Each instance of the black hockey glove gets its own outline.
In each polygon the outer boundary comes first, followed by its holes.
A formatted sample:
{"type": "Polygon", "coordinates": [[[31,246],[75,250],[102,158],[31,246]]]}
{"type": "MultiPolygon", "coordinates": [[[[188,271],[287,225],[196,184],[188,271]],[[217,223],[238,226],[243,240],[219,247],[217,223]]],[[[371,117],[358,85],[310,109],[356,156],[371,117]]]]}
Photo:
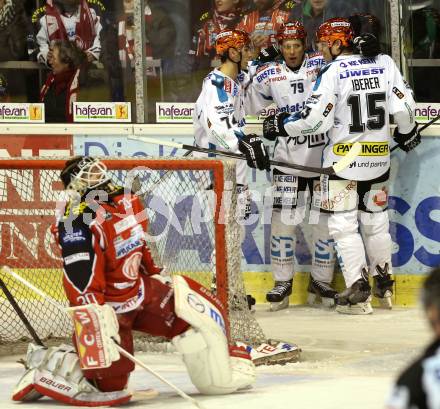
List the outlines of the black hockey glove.
{"type": "Polygon", "coordinates": [[[281,54],[280,53],[279,49],[275,46],[271,46],[261,50],[257,58],[257,62],[262,64],[275,61],[281,54]]]}
{"type": "Polygon", "coordinates": [[[253,168],[257,168],[260,170],[265,170],[270,171],[270,167],[269,156],[266,148],[261,139],[258,135],[254,134],[249,134],[240,139],[238,145],[240,152],[246,156],[246,160],[249,167],[253,168]]]}
{"type": "Polygon", "coordinates": [[[393,138],[397,143],[400,149],[406,152],[408,152],[412,150],[416,147],[421,143],[421,137],[420,133],[417,129],[419,124],[417,124],[410,133],[406,134],[402,134],[398,132],[397,128],[395,128],[393,138]]]}
{"type": "Polygon", "coordinates": [[[267,139],[273,141],[279,136],[288,136],[288,133],[285,131],[283,122],[285,118],[289,116],[289,114],[285,112],[281,112],[267,117],[263,123],[263,136],[267,139]]]}
{"type": "Polygon", "coordinates": [[[368,34],[363,34],[357,37],[353,40],[355,47],[359,52],[362,56],[370,58],[371,57],[376,57],[381,52],[379,40],[372,34],[366,33],[368,34]]]}

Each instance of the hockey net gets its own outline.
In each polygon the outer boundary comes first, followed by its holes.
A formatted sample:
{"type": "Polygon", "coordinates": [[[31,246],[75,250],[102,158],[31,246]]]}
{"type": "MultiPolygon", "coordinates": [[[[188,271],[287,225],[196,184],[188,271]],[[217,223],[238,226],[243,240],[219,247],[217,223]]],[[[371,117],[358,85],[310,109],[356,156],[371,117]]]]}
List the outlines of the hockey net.
{"type": "MultiPolygon", "coordinates": [[[[236,214],[235,164],[231,161],[165,158],[133,159],[108,159],[103,159],[111,173],[113,182],[137,192],[145,203],[149,217],[149,241],[156,263],[164,265],[169,274],[184,274],[190,276],[210,289],[214,288],[219,298],[228,308],[228,328],[231,340],[237,340],[256,345],[266,340],[262,330],[248,308],[240,265],[241,261],[240,250],[241,233],[236,214]]],[[[15,298],[37,333],[46,343],[61,338],[69,340],[72,332],[71,323],[69,317],[11,277],[2,266],[8,267],[66,306],[67,302],[62,286],[62,262],[59,251],[52,238],[49,226],[55,221],[55,210],[62,194],[62,186],[58,176],[66,160],[46,159],[18,159],[0,159],[0,276],[15,298]]],[[[28,342],[30,335],[1,290],[0,292],[0,351],[11,353],[21,347],[19,341],[28,342]]],[[[136,350],[163,350],[165,344],[159,340],[137,333],[136,338],[136,350]]]]}

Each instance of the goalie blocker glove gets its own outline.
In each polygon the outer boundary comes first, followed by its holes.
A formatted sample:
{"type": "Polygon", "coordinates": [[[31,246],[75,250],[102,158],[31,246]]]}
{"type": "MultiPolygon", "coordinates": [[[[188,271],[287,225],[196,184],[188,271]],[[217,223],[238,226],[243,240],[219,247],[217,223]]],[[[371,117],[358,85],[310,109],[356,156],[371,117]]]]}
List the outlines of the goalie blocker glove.
{"type": "Polygon", "coordinates": [[[260,170],[265,170],[270,171],[270,167],[269,156],[266,148],[261,139],[258,135],[254,134],[250,134],[248,135],[244,135],[239,141],[238,145],[240,152],[246,156],[246,160],[249,167],[253,168],[257,168],[260,170]]]}
{"type": "Polygon", "coordinates": [[[416,125],[409,134],[403,134],[399,133],[397,127],[394,131],[393,137],[396,143],[398,144],[399,148],[408,153],[410,151],[414,149],[419,145],[421,141],[421,137],[420,133],[417,129],[419,124],[416,125]]]}
{"type": "Polygon", "coordinates": [[[289,136],[284,127],[284,122],[285,118],[289,117],[289,114],[285,112],[281,112],[276,114],[269,116],[264,120],[263,125],[263,134],[264,138],[269,139],[267,140],[273,141],[279,136],[289,136]]]}

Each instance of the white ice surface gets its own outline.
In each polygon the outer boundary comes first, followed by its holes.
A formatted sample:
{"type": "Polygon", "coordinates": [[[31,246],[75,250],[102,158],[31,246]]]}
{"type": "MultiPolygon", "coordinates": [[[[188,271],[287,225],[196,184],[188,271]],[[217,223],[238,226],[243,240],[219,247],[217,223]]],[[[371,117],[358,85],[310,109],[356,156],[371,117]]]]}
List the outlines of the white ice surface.
{"type": "MultiPolygon", "coordinates": [[[[261,306],[255,315],[269,337],[296,343],[303,349],[301,362],[282,366],[258,367],[258,381],[252,390],[225,396],[200,396],[192,385],[178,356],[173,354],[138,354],[142,360],[193,397],[200,400],[207,409],[310,409],[382,409],[392,383],[399,371],[420,353],[431,337],[422,313],[418,310],[397,309],[390,311],[376,309],[372,316],[346,316],[330,311],[306,307],[292,307],[287,310],[271,313],[261,306]]],[[[24,408],[52,409],[66,407],[48,399],[44,399],[33,403],[15,403],[10,401],[10,393],[23,370],[21,365],[16,362],[19,356],[0,357],[0,398],[1,408],[24,408]]],[[[144,407],[150,409],[193,408],[168,388],[139,367],[131,376],[130,385],[132,389],[156,388],[161,394],[155,399],[130,403],[124,407],[144,407]]]]}

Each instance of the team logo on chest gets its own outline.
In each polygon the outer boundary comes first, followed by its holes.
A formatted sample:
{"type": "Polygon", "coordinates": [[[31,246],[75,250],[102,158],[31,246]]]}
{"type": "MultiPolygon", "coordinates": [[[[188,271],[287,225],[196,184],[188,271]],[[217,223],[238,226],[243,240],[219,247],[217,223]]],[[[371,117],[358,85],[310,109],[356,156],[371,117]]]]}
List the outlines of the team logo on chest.
{"type": "Polygon", "coordinates": [[[138,277],[139,269],[141,262],[142,258],[142,254],[140,252],[136,252],[129,256],[124,262],[122,269],[123,275],[132,280],[136,280],[138,277]]]}

